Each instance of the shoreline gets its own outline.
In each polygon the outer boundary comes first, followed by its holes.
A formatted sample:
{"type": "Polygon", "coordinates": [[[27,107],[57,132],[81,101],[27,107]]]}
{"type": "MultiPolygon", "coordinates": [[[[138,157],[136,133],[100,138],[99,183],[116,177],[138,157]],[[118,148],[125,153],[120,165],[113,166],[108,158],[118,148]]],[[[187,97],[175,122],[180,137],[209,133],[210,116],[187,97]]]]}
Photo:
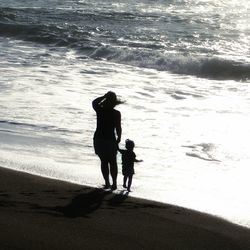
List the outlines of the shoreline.
{"type": "Polygon", "coordinates": [[[212,249],[250,249],[250,229],[237,225],[216,217],[177,206],[127,196],[124,192],[114,193],[100,189],[75,184],[55,179],[51,179],[0,167],[0,227],[1,231],[0,238],[0,249],[85,249],[125,249],[129,248],[134,249],[212,249]]]}
{"type": "MultiPolygon", "coordinates": [[[[202,214],[226,221],[232,224],[240,227],[245,228],[250,230],[250,226],[248,226],[243,223],[238,223],[217,214],[214,214],[193,208],[182,206],[174,203],[170,203],[163,201],[159,199],[158,200],[149,198],[142,196],[134,196],[134,194],[133,189],[131,193],[127,193],[126,189],[122,188],[120,184],[120,186],[117,190],[113,191],[114,194],[123,193],[125,196],[126,192],[127,194],[130,198],[141,200],[158,203],[160,204],[167,205],[175,207],[179,207],[186,210],[194,212],[198,214],[202,214]]],[[[25,174],[40,178],[57,181],[64,183],[68,183],[68,184],[80,186],[93,189],[99,189],[103,190],[103,185],[99,184],[100,185],[96,185],[80,184],[82,183],[76,181],[72,181],[69,179],[60,179],[56,177],[43,175],[41,173],[40,175],[36,173],[28,172],[22,170],[0,166],[0,169],[4,169],[9,170],[16,172],[25,174]]],[[[110,191],[111,193],[111,190],[106,190],[107,192],[110,191]]]]}

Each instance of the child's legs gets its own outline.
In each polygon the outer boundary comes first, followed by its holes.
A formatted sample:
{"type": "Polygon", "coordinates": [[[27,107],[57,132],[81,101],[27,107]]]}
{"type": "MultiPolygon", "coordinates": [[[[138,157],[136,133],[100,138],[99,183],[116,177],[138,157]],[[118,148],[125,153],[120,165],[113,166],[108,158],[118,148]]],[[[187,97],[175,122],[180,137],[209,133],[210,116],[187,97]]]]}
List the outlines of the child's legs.
{"type": "Polygon", "coordinates": [[[132,184],[133,175],[129,175],[128,178],[128,187],[127,188],[129,192],[130,190],[130,188],[132,184]]]}
{"type": "Polygon", "coordinates": [[[128,176],[126,175],[124,175],[123,180],[123,187],[127,188],[125,187],[128,187],[126,185],[128,176]]]}

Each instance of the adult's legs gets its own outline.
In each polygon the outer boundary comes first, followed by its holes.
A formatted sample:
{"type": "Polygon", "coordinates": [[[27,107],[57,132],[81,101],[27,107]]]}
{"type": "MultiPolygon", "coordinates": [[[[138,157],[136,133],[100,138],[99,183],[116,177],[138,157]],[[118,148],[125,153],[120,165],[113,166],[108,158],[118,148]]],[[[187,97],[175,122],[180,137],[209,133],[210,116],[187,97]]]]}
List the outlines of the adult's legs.
{"type": "Polygon", "coordinates": [[[117,189],[117,177],[118,169],[117,165],[116,154],[115,156],[111,158],[109,162],[110,164],[110,171],[112,179],[113,182],[112,187],[113,190],[117,189]]]}
{"type": "Polygon", "coordinates": [[[98,155],[100,156],[99,157],[101,161],[101,169],[103,177],[105,181],[105,186],[106,188],[110,187],[109,176],[109,162],[107,158],[103,156],[98,155]]]}

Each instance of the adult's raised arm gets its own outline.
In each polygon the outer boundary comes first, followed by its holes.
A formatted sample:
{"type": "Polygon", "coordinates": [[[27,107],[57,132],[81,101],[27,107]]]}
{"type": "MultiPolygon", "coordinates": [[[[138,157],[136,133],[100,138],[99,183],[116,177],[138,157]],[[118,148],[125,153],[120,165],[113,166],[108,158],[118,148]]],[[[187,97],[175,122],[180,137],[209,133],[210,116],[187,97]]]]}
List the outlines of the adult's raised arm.
{"type": "Polygon", "coordinates": [[[100,107],[100,103],[106,98],[105,95],[100,97],[99,97],[93,100],[92,105],[93,108],[96,112],[100,107]]]}

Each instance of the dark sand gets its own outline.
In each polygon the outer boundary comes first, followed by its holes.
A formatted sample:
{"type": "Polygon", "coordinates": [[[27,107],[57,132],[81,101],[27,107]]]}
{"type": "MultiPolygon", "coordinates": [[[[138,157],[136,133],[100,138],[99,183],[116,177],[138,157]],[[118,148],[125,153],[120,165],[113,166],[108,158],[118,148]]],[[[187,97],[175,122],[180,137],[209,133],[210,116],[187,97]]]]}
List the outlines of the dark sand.
{"type": "Polygon", "coordinates": [[[217,218],[178,207],[129,197],[123,194],[114,194],[102,190],[39,177],[2,168],[0,168],[0,250],[11,249],[39,250],[62,249],[72,250],[76,249],[127,250],[147,249],[152,250],[171,249],[185,250],[194,249],[229,250],[250,249],[250,230],[235,225],[217,218]]]}

